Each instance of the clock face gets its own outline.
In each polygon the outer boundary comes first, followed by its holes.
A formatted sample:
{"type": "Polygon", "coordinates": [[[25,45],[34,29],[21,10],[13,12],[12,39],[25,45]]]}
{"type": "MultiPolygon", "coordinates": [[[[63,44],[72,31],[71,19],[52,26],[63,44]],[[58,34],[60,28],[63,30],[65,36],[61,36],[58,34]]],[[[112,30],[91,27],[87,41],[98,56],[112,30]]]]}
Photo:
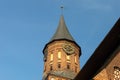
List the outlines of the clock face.
{"type": "Polygon", "coordinates": [[[63,43],[63,49],[68,55],[73,54],[75,50],[74,51],[74,46],[70,45],[72,44],[65,43],[64,45],[63,43]]]}

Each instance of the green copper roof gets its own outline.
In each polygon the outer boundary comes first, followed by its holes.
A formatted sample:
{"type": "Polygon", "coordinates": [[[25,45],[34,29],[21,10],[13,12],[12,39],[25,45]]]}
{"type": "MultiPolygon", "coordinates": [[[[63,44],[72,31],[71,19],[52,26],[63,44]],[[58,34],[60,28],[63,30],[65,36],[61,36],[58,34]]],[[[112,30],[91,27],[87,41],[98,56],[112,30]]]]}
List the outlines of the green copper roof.
{"type": "Polygon", "coordinates": [[[54,35],[51,40],[52,42],[54,40],[65,39],[69,40],[74,41],[74,40],[70,33],[69,32],[65,23],[63,15],[61,15],[58,27],[54,35]]]}

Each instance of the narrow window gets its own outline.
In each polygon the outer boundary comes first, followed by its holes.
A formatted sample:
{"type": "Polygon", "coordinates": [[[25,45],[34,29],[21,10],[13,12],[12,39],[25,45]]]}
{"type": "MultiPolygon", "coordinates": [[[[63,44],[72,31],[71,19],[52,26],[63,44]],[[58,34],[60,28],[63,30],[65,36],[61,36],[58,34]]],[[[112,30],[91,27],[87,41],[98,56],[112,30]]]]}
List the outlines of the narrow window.
{"type": "Polygon", "coordinates": [[[53,53],[51,53],[50,56],[50,61],[53,61],[53,53]]]}
{"type": "Polygon", "coordinates": [[[75,66],[75,71],[77,74],[77,66],[75,66]]]}
{"type": "Polygon", "coordinates": [[[53,69],[52,65],[50,65],[50,71],[54,70],[53,69]]]}
{"type": "Polygon", "coordinates": [[[53,77],[49,80],[55,80],[53,77]]]}
{"type": "Polygon", "coordinates": [[[70,65],[71,64],[67,63],[67,69],[70,69],[70,65]]]}
{"type": "Polygon", "coordinates": [[[67,60],[70,60],[70,56],[68,55],[66,56],[67,60]]]}
{"type": "Polygon", "coordinates": [[[70,56],[68,55],[66,55],[67,63],[70,63],[70,56]]]}
{"type": "Polygon", "coordinates": [[[58,59],[61,59],[61,53],[62,52],[58,51],[58,59]]]}
{"type": "Polygon", "coordinates": [[[59,62],[58,64],[58,68],[61,68],[61,64],[59,62]]]}
{"type": "Polygon", "coordinates": [[[75,54],[74,60],[76,64],[77,62],[77,56],[75,54]]]}
{"type": "Polygon", "coordinates": [[[120,80],[120,68],[116,66],[114,68],[114,74],[113,72],[114,76],[114,80],[120,80]]]}

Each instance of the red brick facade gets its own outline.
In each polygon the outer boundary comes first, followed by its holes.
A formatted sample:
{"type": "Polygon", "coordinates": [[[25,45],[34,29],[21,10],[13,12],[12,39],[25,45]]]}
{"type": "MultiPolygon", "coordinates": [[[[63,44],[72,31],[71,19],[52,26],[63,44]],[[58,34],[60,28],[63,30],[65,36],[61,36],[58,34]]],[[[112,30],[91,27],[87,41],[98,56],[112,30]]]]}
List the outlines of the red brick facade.
{"type": "Polygon", "coordinates": [[[115,54],[111,56],[113,57],[108,58],[110,59],[105,63],[105,68],[103,68],[101,72],[97,74],[94,78],[94,80],[120,80],[120,47],[117,49],[116,50],[114,53],[115,54]]]}
{"type": "MultiPolygon", "coordinates": [[[[75,46],[77,45],[73,43],[65,40],[61,40],[59,41],[55,41],[51,43],[48,45],[47,46],[47,53],[46,60],[44,64],[44,73],[48,74],[52,74],[51,72],[57,71],[59,72],[63,71],[64,72],[66,71],[67,73],[67,69],[69,72],[69,70],[76,74],[80,71],[79,56],[80,51],[78,46],[75,46]],[[65,44],[70,44],[72,47],[73,45],[74,51],[72,54],[68,54],[64,51],[63,46],[65,44]]],[[[70,79],[66,77],[68,76],[56,75],[58,76],[49,75],[48,78],[48,80],[67,80],[70,79]]]]}

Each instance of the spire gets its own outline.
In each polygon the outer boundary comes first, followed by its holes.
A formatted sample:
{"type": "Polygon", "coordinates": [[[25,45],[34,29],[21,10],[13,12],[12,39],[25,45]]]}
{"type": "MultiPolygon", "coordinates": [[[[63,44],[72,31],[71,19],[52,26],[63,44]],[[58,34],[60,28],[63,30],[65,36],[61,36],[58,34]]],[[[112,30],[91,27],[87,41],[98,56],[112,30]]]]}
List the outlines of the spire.
{"type": "MultiPolygon", "coordinates": [[[[43,52],[45,56],[45,60],[46,60],[46,55],[47,55],[47,45],[50,44],[50,43],[58,40],[59,41],[59,40],[67,40],[67,41],[70,41],[72,42],[75,44],[80,48],[80,46],[74,40],[67,28],[66,24],[65,25],[64,16],[62,14],[60,18],[60,20],[57,29],[55,33],[49,42],[45,46],[43,50],[43,52]]],[[[80,57],[81,53],[79,54],[80,57]]],[[[80,51],[79,52],[80,52],[80,51]]]]}
{"type": "Polygon", "coordinates": [[[64,39],[72,41],[74,41],[74,40],[70,33],[69,32],[65,23],[63,15],[61,15],[58,27],[54,35],[51,40],[51,41],[56,40],[64,39]]]}

